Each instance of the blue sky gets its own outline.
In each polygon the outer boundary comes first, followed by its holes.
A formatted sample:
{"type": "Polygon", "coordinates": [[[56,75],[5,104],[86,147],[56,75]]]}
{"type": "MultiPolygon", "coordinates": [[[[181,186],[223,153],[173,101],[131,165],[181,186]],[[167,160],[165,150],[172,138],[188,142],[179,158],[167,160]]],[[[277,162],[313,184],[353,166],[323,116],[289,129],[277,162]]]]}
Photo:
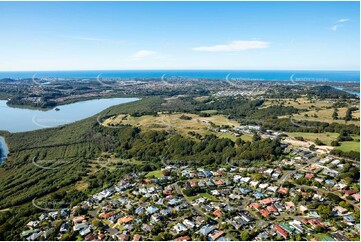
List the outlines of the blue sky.
{"type": "Polygon", "coordinates": [[[302,70],[358,70],[360,63],[360,47],[359,2],[156,2],[56,2],[52,3],[40,2],[0,2],[0,71],[37,70],[116,70],[139,69],[228,69],[249,70],[253,69],[302,70]]]}

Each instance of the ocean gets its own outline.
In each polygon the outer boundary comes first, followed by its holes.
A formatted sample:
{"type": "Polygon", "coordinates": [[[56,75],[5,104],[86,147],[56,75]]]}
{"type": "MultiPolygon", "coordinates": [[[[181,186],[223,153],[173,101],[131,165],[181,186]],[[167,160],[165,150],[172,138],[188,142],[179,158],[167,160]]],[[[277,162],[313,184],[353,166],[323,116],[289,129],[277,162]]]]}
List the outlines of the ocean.
{"type": "Polygon", "coordinates": [[[194,78],[226,79],[227,78],[235,80],[273,81],[318,81],[341,82],[360,82],[360,71],[297,71],[299,70],[292,71],[288,70],[283,71],[265,70],[186,70],[113,70],[115,71],[108,70],[104,71],[100,70],[91,71],[32,71],[0,72],[0,78],[10,78],[14,79],[31,78],[34,76],[38,78],[95,78],[100,75],[101,78],[122,78],[126,79],[133,78],[169,78],[173,77],[194,78]]]}

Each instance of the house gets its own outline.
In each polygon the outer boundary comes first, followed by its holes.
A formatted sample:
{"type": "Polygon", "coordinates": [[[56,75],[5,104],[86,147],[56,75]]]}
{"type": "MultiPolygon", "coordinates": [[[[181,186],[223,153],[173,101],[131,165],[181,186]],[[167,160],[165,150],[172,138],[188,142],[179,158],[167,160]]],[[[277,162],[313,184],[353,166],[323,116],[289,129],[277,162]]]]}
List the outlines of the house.
{"type": "Polygon", "coordinates": [[[253,192],[251,190],[244,188],[239,188],[239,190],[243,195],[247,195],[248,193],[253,192]]]}
{"type": "Polygon", "coordinates": [[[221,186],[225,184],[224,183],[222,179],[218,180],[214,180],[214,182],[217,186],[221,186]]]}
{"type": "Polygon", "coordinates": [[[279,226],[280,226],[290,234],[292,234],[295,230],[293,227],[286,223],[280,223],[279,226]]]}
{"type": "Polygon", "coordinates": [[[278,193],[285,195],[288,193],[289,189],[286,187],[282,188],[281,187],[278,191],[278,193]]]}
{"type": "Polygon", "coordinates": [[[280,173],[276,173],[276,172],[272,174],[272,176],[274,179],[278,179],[281,175],[280,173]]]}
{"type": "Polygon", "coordinates": [[[259,183],[258,181],[251,181],[250,184],[252,187],[257,187],[259,183]]]}
{"type": "Polygon", "coordinates": [[[283,209],[282,205],[277,202],[275,202],[274,205],[277,209],[279,213],[280,211],[280,214],[283,210],[283,209]]]}
{"type": "Polygon", "coordinates": [[[117,233],[116,236],[119,241],[129,241],[130,237],[130,235],[126,233],[117,233]]]}
{"type": "Polygon", "coordinates": [[[217,209],[217,210],[214,211],[213,214],[214,215],[217,217],[222,217],[223,215],[221,211],[217,209]]]}
{"type": "Polygon", "coordinates": [[[82,230],[83,229],[88,228],[89,225],[86,223],[77,223],[79,224],[75,224],[73,227],[73,230],[76,231],[82,230]]]}
{"type": "Polygon", "coordinates": [[[356,194],[351,195],[355,200],[359,202],[360,200],[360,193],[356,193],[356,194]]]}
{"type": "Polygon", "coordinates": [[[208,180],[206,183],[207,186],[210,187],[214,187],[215,185],[213,181],[212,180],[208,180]]]}
{"type": "Polygon", "coordinates": [[[38,226],[39,225],[39,221],[32,221],[28,222],[26,226],[30,228],[33,228],[38,226]]]}
{"type": "Polygon", "coordinates": [[[194,223],[191,221],[187,219],[186,218],[183,222],[183,223],[187,228],[192,229],[196,226],[195,223],[194,223]]]}
{"type": "Polygon", "coordinates": [[[255,191],[252,196],[256,198],[257,199],[262,199],[264,196],[264,194],[260,192],[256,191],[255,191]]]}
{"type": "Polygon", "coordinates": [[[138,215],[142,215],[145,211],[144,208],[140,207],[139,207],[135,209],[135,213],[138,215]]]}
{"type": "Polygon", "coordinates": [[[340,206],[335,206],[333,209],[334,215],[337,216],[341,216],[347,213],[348,211],[348,210],[340,206]]]}
{"type": "Polygon", "coordinates": [[[142,237],[142,235],[136,234],[133,236],[133,240],[131,241],[141,241],[142,237]]]}
{"type": "Polygon", "coordinates": [[[50,228],[50,229],[45,230],[42,235],[46,240],[51,234],[53,234],[55,232],[54,228],[50,228]]]}
{"type": "Polygon", "coordinates": [[[288,235],[287,231],[282,228],[282,227],[277,224],[275,224],[274,227],[276,231],[276,233],[283,237],[286,241],[288,236],[288,235]]]}
{"type": "Polygon", "coordinates": [[[147,214],[152,214],[158,212],[159,209],[157,207],[151,206],[146,209],[147,214]]]}
{"type": "Polygon", "coordinates": [[[263,190],[269,186],[267,183],[262,183],[264,184],[260,184],[259,187],[259,188],[263,190]]]}
{"type": "Polygon", "coordinates": [[[43,231],[41,231],[37,233],[34,233],[28,237],[25,239],[29,241],[34,241],[38,239],[43,233],[43,231]]]}
{"type": "Polygon", "coordinates": [[[151,232],[151,231],[153,227],[152,225],[144,224],[142,224],[141,229],[145,232],[147,233],[151,232]]]}
{"type": "Polygon", "coordinates": [[[305,176],[305,178],[310,179],[312,179],[314,176],[315,175],[311,173],[307,173],[305,176]]]}
{"type": "Polygon", "coordinates": [[[258,211],[261,207],[261,205],[257,203],[251,203],[251,204],[247,206],[250,208],[252,208],[258,211]]]}
{"type": "Polygon", "coordinates": [[[262,210],[259,210],[259,213],[264,217],[268,217],[270,213],[270,212],[264,209],[260,209],[262,210]]]}
{"type": "Polygon", "coordinates": [[[74,224],[76,224],[82,222],[86,220],[85,217],[85,215],[81,215],[83,216],[78,216],[73,218],[73,220],[72,220],[74,224]]]}
{"type": "Polygon", "coordinates": [[[319,227],[324,227],[324,224],[318,219],[312,219],[308,220],[308,223],[312,225],[311,226],[314,228],[319,227]]]}
{"type": "Polygon", "coordinates": [[[270,168],[266,170],[265,169],[264,174],[266,174],[270,176],[272,175],[273,171],[274,170],[270,168]]]}
{"type": "Polygon", "coordinates": [[[155,213],[156,214],[152,214],[151,218],[151,222],[154,223],[160,222],[162,218],[163,217],[159,214],[155,213]]]}
{"type": "Polygon", "coordinates": [[[327,179],[329,180],[325,180],[325,182],[328,186],[332,186],[331,187],[335,185],[337,183],[335,181],[331,180],[327,179]]]}
{"type": "Polygon", "coordinates": [[[247,183],[252,179],[249,177],[242,177],[241,179],[241,183],[247,183]]]}
{"type": "Polygon", "coordinates": [[[219,196],[220,194],[221,193],[217,190],[212,190],[211,193],[213,196],[219,196]]]}
{"type": "Polygon", "coordinates": [[[184,236],[176,238],[175,237],[174,241],[189,241],[192,239],[188,236],[184,236]]]}
{"type": "Polygon", "coordinates": [[[258,201],[263,205],[268,205],[274,202],[274,199],[272,198],[268,198],[258,201]]]}
{"type": "Polygon", "coordinates": [[[208,171],[209,170],[204,170],[203,173],[204,177],[208,178],[212,177],[212,172],[208,171]]]}
{"type": "Polygon", "coordinates": [[[203,226],[198,232],[203,235],[206,236],[210,233],[215,229],[215,227],[207,224],[208,225],[203,226]]]}
{"type": "Polygon", "coordinates": [[[121,224],[125,224],[130,222],[134,219],[133,218],[132,216],[126,216],[118,219],[117,223],[121,225],[121,224]]]}
{"type": "Polygon", "coordinates": [[[182,231],[187,231],[188,230],[185,225],[181,223],[177,223],[173,228],[175,229],[177,233],[184,232],[182,231]]]}
{"type": "Polygon", "coordinates": [[[91,232],[91,228],[89,226],[79,231],[79,234],[82,236],[84,236],[90,233],[91,232]]]}
{"type": "Polygon", "coordinates": [[[285,202],[285,207],[287,211],[294,211],[295,209],[295,204],[292,202],[285,202]]]}
{"type": "Polygon", "coordinates": [[[350,196],[358,192],[354,190],[344,190],[342,191],[341,192],[348,196],[350,196]]]}
{"type": "Polygon", "coordinates": [[[278,187],[276,186],[269,186],[267,189],[267,191],[269,191],[273,193],[275,193],[277,191],[278,187]]]}
{"type": "Polygon", "coordinates": [[[345,216],[343,218],[346,223],[350,224],[354,224],[355,222],[355,221],[354,217],[353,217],[349,215],[345,216]]]}
{"type": "Polygon", "coordinates": [[[69,224],[67,223],[63,223],[61,226],[59,231],[61,232],[59,233],[64,233],[69,231],[69,224]]]}
{"type": "Polygon", "coordinates": [[[300,205],[299,209],[302,214],[303,214],[308,211],[308,208],[306,206],[300,205]]]}
{"type": "Polygon", "coordinates": [[[300,221],[295,220],[288,223],[296,230],[300,233],[303,233],[304,231],[304,230],[300,221]]]}
{"type": "Polygon", "coordinates": [[[167,216],[171,214],[171,209],[169,208],[164,209],[160,210],[160,214],[164,216],[167,216]]]}
{"type": "Polygon", "coordinates": [[[225,233],[222,231],[217,230],[213,231],[211,234],[210,233],[208,237],[212,240],[210,241],[215,241],[223,235],[225,233]]]}
{"type": "Polygon", "coordinates": [[[267,209],[270,213],[272,213],[278,214],[278,211],[276,207],[272,205],[271,206],[267,206],[266,210],[267,209]]]}

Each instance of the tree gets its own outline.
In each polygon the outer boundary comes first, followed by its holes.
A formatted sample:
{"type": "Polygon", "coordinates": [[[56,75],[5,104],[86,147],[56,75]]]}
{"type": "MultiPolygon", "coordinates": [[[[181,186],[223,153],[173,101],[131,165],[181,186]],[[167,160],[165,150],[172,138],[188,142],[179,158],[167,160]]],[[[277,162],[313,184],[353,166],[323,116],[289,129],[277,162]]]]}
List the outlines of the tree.
{"type": "Polygon", "coordinates": [[[335,109],[332,115],[332,118],[335,120],[339,119],[338,118],[338,114],[336,110],[335,109]]]}
{"type": "Polygon", "coordinates": [[[244,241],[249,241],[250,239],[250,235],[248,231],[245,230],[241,232],[240,237],[241,235],[241,240],[244,241]]]}
{"type": "Polygon", "coordinates": [[[336,146],[334,147],[339,146],[340,146],[340,143],[336,140],[335,140],[331,142],[331,146],[336,146]]]}
{"type": "Polygon", "coordinates": [[[348,108],[346,112],[345,119],[345,121],[349,121],[352,120],[352,109],[350,108],[348,108]]]}
{"type": "Polygon", "coordinates": [[[316,137],[315,144],[319,146],[324,145],[324,143],[320,140],[317,138],[316,137]]]}
{"type": "Polygon", "coordinates": [[[330,217],[332,213],[332,211],[330,207],[328,206],[323,205],[319,205],[317,209],[318,214],[320,215],[322,219],[326,219],[330,217]]]}
{"type": "Polygon", "coordinates": [[[253,138],[252,136],[252,140],[253,142],[261,140],[261,136],[257,133],[254,133],[253,138]]]}

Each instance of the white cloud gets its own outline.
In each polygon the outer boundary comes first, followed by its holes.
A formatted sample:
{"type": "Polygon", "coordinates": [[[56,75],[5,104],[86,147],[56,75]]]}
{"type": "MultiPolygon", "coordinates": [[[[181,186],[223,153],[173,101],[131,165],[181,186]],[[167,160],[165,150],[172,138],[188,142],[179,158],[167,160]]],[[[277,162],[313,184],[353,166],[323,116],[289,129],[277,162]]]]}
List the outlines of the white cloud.
{"type": "Polygon", "coordinates": [[[337,23],[342,23],[350,21],[350,19],[343,18],[338,20],[337,19],[337,23]]]}
{"type": "Polygon", "coordinates": [[[344,18],[337,20],[335,25],[333,25],[330,29],[335,32],[340,28],[344,26],[340,23],[345,23],[350,21],[350,19],[344,18]]]}
{"type": "Polygon", "coordinates": [[[337,31],[338,28],[342,27],[342,25],[337,25],[339,24],[332,26],[331,29],[333,31],[337,31]]]}
{"type": "Polygon", "coordinates": [[[156,52],[148,50],[141,50],[137,52],[131,57],[134,59],[139,59],[148,57],[153,56],[157,53],[156,52]]]}
{"type": "Polygon", "coordinates": [[[233,41],[229,43],[221,45],[207,46],[193,48],[193,50],[197,51],[218,52],[236,52],[248,50],[253,49],[259,49],[268,48],[270,43],[262,41],[233,41]]]}

